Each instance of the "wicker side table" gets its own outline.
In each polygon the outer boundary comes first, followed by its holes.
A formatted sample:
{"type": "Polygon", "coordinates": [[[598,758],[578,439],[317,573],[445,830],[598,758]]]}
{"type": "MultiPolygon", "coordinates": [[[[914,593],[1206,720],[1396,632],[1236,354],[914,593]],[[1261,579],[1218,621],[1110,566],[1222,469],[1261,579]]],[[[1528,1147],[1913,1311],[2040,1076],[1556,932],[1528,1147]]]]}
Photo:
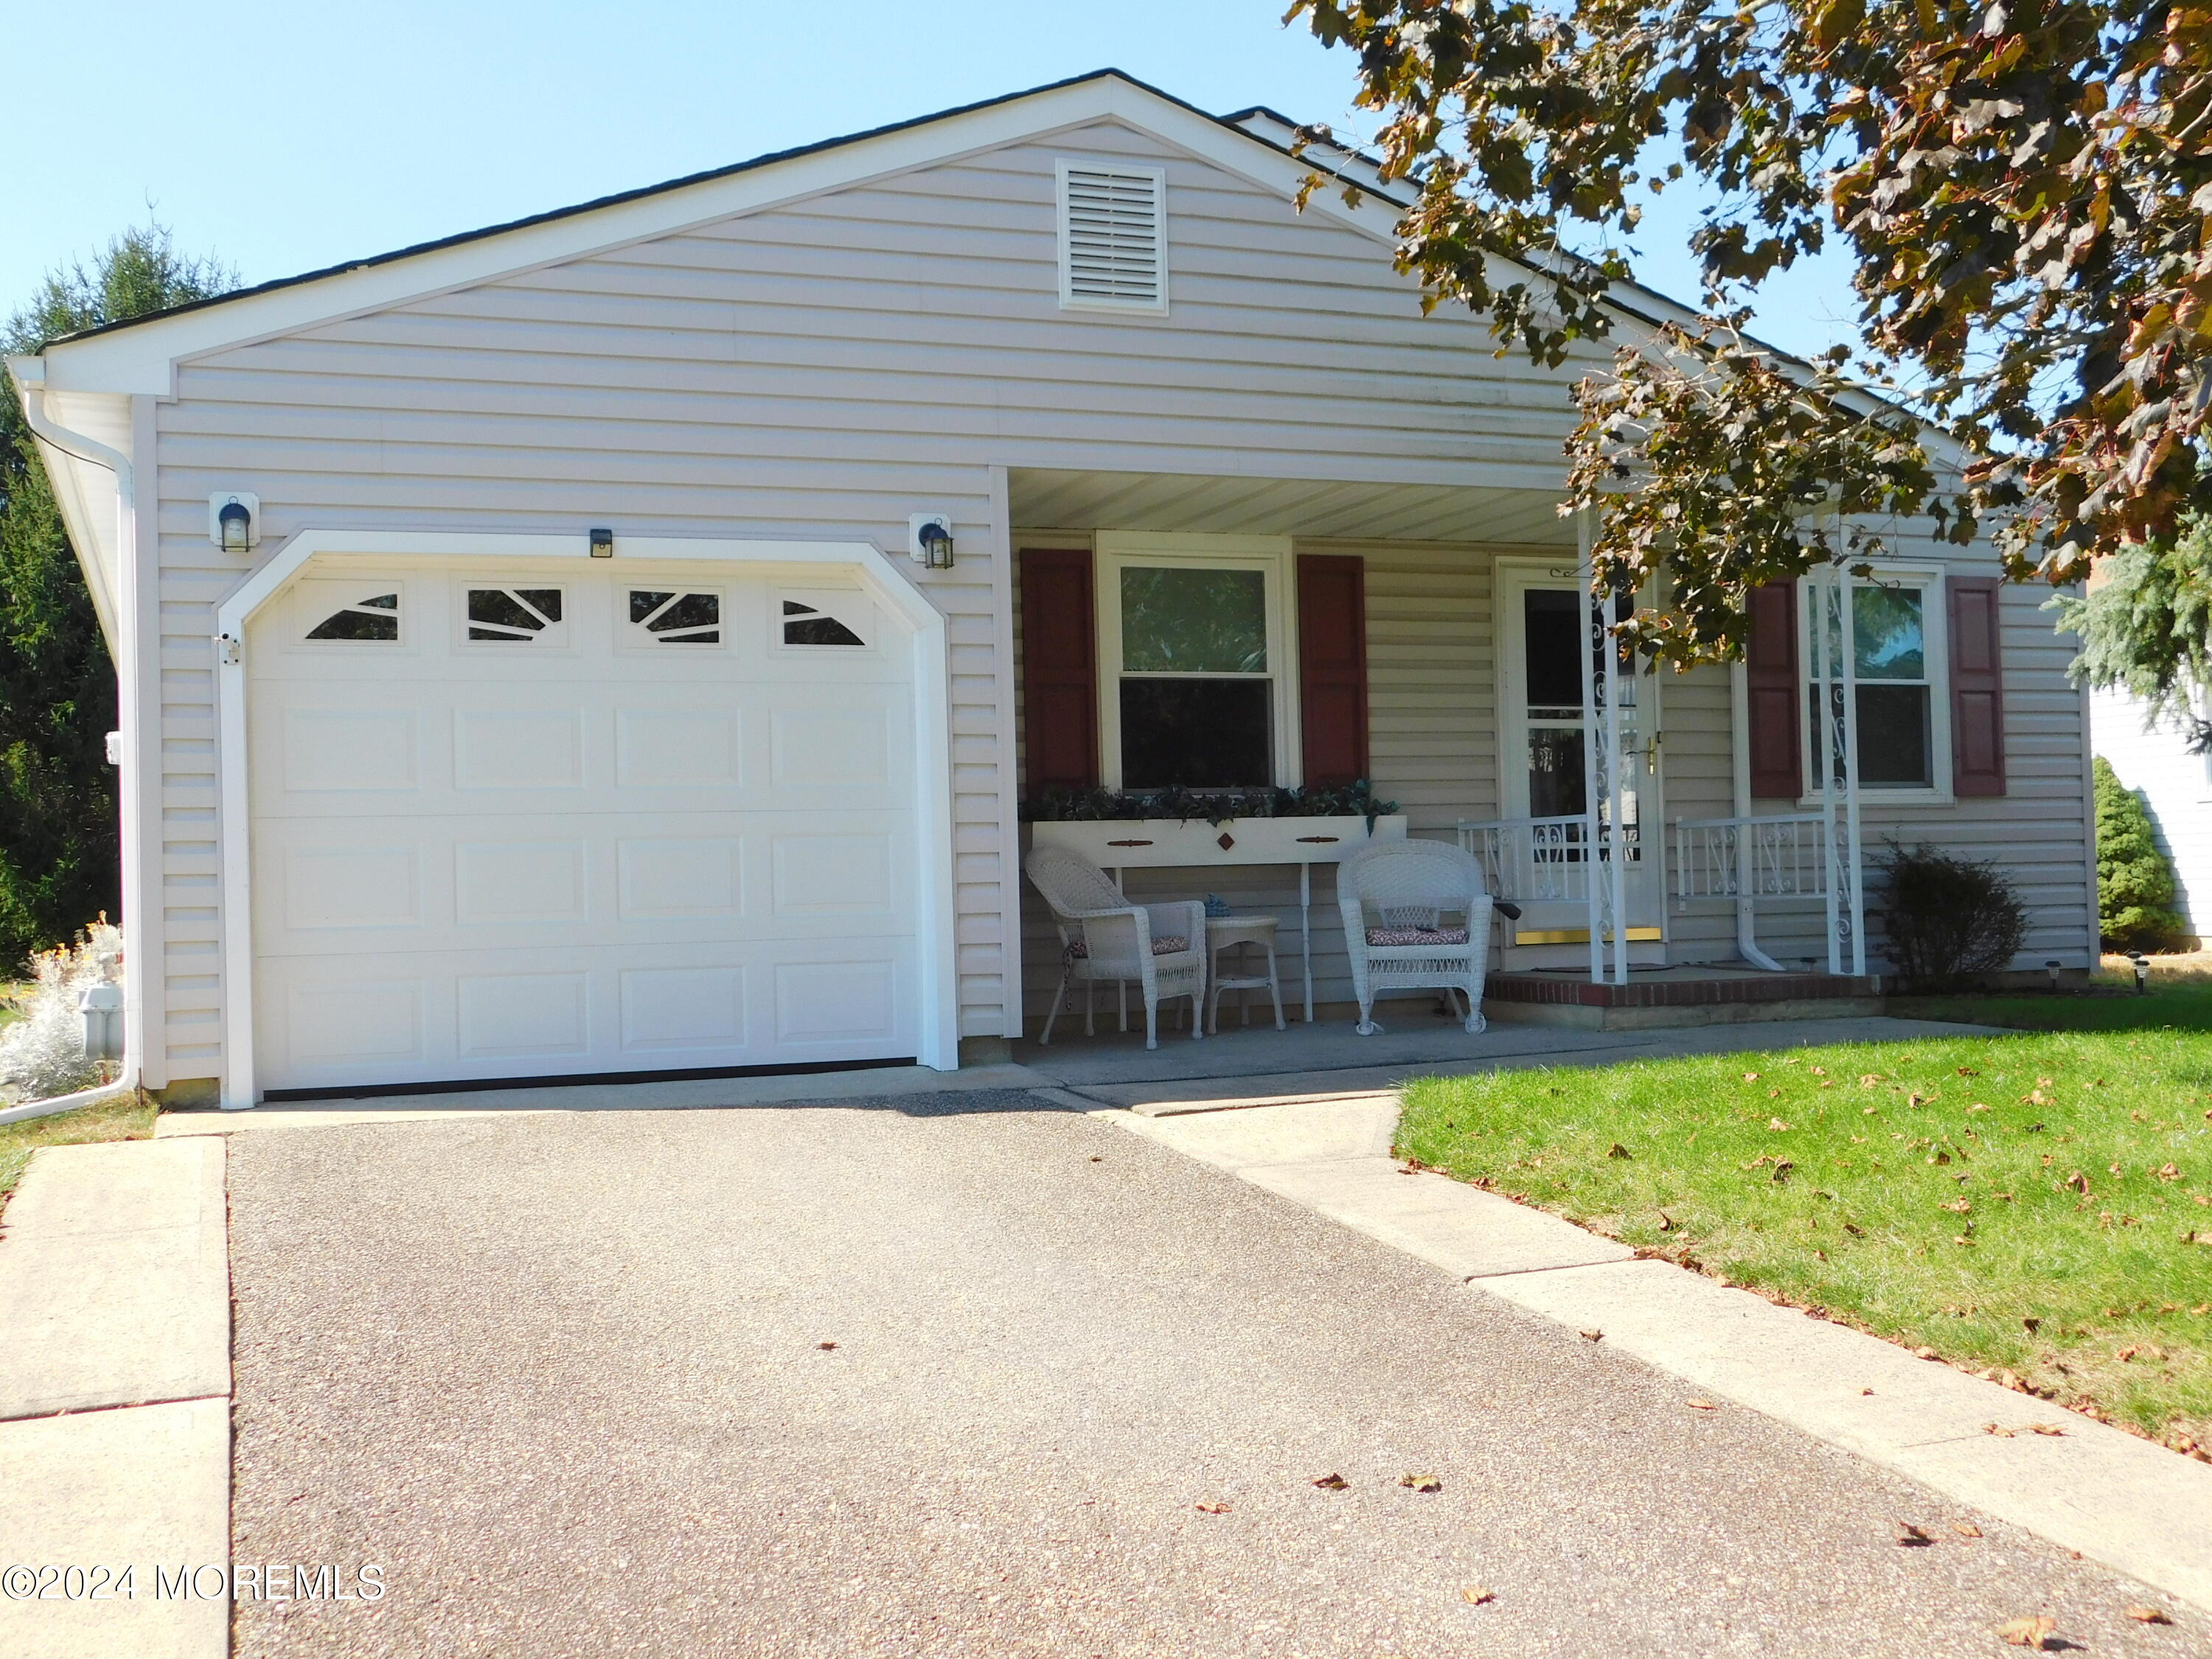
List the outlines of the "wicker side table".
{"type": "Polygon", "coordinates": [[[1218,1004],[1223,990],[1237,991],[1244,1025],[1250,1025],[1249,991],[1265,988],[1273,999],[1276,1030],[1285,1030],[1274,950],[1279,919],[1273,916],[1207,917],[1206,925],[1208,969],[1207,1030],[1218,1034],[1218,1004]],[[1265,975],[1252,973],[1224,976],[1221,966],[1222,956],[1249,948],[1264,953],[1265,975]]]}

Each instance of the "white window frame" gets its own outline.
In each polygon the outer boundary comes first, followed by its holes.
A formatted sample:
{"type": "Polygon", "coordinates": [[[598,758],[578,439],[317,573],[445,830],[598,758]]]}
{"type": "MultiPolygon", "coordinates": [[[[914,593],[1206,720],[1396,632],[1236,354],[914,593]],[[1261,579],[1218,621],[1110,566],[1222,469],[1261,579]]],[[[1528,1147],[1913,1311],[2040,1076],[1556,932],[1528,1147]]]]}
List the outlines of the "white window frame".
{"type": "MultiPolygon", "coordinates": [[[[1858,781],[1862,800],[1947,805],[1955,804],[1953,780],[1953,751],[1948,600],[1944,570],[1937,567],[1877,565],[1870,577],[1853,577],[1852,586],[1916,586],[1922,591],[1925,680],[1929,694],[1929,764],[1931,781],[1928,786],[1881,785],[1858,781]]],[[[1800,579],[1796,592],[1799,662],[1800,720],[1804,725],[1803,789],[1799,805],[1809,807],[1820,805],[1820,767],[1824,758],[1810,742],[1817,663],[1813,630],[1815,607],[1810,580],[1800,579]]]]}
{"type": "MultiPolygon", "coordinates": [[[[1256,570],[1263,574],[1268,672],[1273,688],[1272,731],[1275,787],[1296,787],[1304,781],[1299,716],[1299,673],[1293,620],[1295,567],[1291,538],[1285,537],[1100,532],[1094,551],[1098,710],[1101,774],[1105,788],[1117,791],[1123,788],[1119,690],[1121,677],[1121,572],[1128,568],[1171,568],[1256,570]]],[[[1146,675],[1140,678],[1226,678],[1212,673],[1180,677],[1146,675]]]]}
{"type": "Polygon", "coordinates": [[[1058,297],[1060,308],[1139,316],[1165,316],[1170,311],[1169,246],[1169,201],[1165,171],[1162,167],[1101,157],[1063,156],[1055,159],[1055,227],[1058,297]],[[1073,257],[1068,175],[1071,169],[1118,173],[1152,179],[1156,213],[1155,233],[1157,297],[1150,301],[1113,299],[1075,294],[1073,288],[1073,257]]]}

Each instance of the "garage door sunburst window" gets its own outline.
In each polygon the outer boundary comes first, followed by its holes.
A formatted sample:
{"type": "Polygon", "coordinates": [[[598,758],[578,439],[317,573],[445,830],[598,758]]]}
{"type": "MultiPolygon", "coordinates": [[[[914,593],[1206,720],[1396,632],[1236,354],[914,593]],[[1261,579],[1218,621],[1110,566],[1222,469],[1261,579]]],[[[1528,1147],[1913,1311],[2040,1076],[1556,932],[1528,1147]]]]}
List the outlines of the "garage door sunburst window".
{"type": "Polygon", "coordinates": [[[396,642],[399,637],[399,594],[392,592],[368,596],[349,603],[331,614],[307,633],[306,638],[314,641],[396,642]]]}
{"type": "Polygon", "coordinates": [[[720,644],[720,595],[715,592],[631,590],[629,596],[629,620],[654,644],[720,644]]]}
{"type": "Polygon", "coordinates": [[[527,641],[546,636],[563,618],[563,593],[559,588],[471,588],[467,591],[467,638],[472,641],[527,641]]]}

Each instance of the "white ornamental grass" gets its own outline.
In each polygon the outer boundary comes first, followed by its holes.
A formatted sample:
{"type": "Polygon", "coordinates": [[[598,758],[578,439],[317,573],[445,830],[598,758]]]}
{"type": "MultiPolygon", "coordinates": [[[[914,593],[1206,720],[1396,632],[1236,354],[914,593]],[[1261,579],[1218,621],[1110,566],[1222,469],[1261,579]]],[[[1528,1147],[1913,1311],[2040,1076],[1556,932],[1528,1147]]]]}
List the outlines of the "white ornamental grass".
{"type": "Polygon", "coordinates": [[[32,957],[33,984],[21,1000],[21,1016],[0,1030],[0,1098],[11,1103],[51,1098],[110,1080],[117,1070],[113,1064],[86,1058],[79,1000],[86,989],[106,980],[118,980],[123,935],[102,916],[85,929],[76,944],[40,953],[32,957]]]}

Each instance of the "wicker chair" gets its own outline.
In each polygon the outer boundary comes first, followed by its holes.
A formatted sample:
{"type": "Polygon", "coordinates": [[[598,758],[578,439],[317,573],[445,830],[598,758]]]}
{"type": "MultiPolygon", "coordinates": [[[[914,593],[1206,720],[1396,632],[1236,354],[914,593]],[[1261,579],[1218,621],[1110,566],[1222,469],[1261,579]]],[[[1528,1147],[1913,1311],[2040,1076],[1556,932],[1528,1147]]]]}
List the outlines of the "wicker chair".
{"type": "Polygon", "coordinates": [[[1433,989],[1458,992],[1468,999],[1467,1031],[1478,1034],[1486,1027],[1481,1007],[1492,907],[1475,856],[1449,842],[1406,840],[1376,842],[1352,854],[1338,867],[1337,890],[1360,1017],[1358,1031],[1364,1036],[1382,1030],[1371,1016],[1376,996],[1396,991],[1433,989]]]}
{"type": "Polygon", "coordinates": [[[1051,908],[1062,943],[1063,975],[1039,1042],[1048,1044],[1053,1026],[1072,982],[1085,985],[1085,1033],[1092,1034],[1094,988],[1100,982],[1138,981],[1142,990],[1147,1049],[1158,1048],[1158,1009],[1161,1001],[1187,995],[1193,999],[1192,1037],[1203,1035],[1206,963],[1205,905],[1195,901],[1144,906],[1130,902],[1102,871],[1067,848],[1037,846],[1024,860],[1025,872],[1051,908]]]}

